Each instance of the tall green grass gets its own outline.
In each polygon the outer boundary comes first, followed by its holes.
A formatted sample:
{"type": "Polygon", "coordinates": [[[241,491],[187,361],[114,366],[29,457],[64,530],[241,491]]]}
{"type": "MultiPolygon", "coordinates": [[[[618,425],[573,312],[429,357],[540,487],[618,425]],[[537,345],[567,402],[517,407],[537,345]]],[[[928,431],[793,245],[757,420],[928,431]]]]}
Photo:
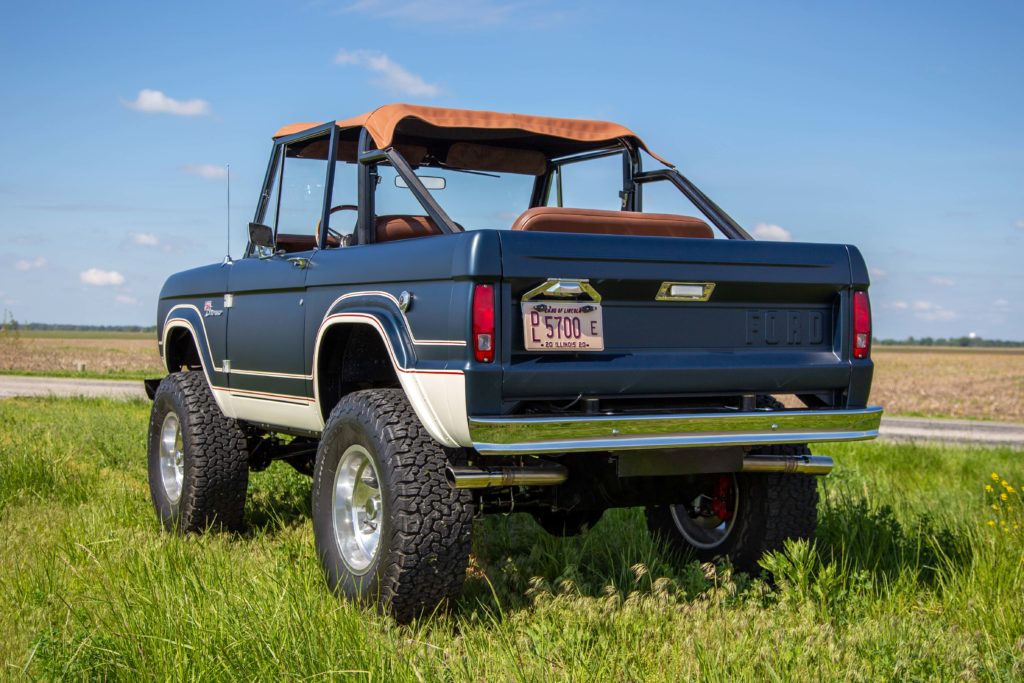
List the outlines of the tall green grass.
{"type": "Polygon", "coordinates": [[[1024,675],[1024,538],[1014,524],[1014,495],[990,509],[1004,477],[1012,486],[1024,481],[1024,462],[1019,451],[864,444],[818,449],[837,457],[838,471],[822,482],[821,524],[814,543],[796,543],[764,561],[775,577],[774,585],[734,573],[728,568],[669,557],[648,539],[639,510],[610,511],[588,536],[565,540],[548,537],[524,514],[479,521],[466,591],[454,614],[404,627],[330,596],[319,574],[309,521],[309,480],[279,464],[252,477],[246,534],[180,538],[162,533],[149,505],[145,466],[146,403],[39,399],[0,402],[0,678],[249,680],[253,679],[450,680],[856,680],[1020,680],[1024,675]]]}

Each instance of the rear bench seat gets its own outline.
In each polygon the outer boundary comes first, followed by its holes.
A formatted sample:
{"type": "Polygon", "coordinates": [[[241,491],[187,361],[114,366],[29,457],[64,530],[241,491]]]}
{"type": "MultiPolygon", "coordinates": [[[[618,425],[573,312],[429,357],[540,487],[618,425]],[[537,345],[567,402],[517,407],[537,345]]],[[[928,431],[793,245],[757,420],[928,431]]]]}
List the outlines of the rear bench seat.
{"type": "Polygon", "coordinates": [[[536,207],[528,210],[519,216],[513,224],[511,230],[598,234],[699,238],[713,238],[713,231],[704,221],[698,218],[680,215],[551,207],[536,207]]]}
{"type": "MultiPolygon", "coordinates": [[[[551,207],[538,207],[527,210],[516,219],[511,230],[597,234],[700,238],[713,238],[713,230],[700,218],[679,215],[551,207]]],[[[376,243],[443,234],[441,230],[430,217],[417,215],[381,215],[376,220],[376,243]]]]}

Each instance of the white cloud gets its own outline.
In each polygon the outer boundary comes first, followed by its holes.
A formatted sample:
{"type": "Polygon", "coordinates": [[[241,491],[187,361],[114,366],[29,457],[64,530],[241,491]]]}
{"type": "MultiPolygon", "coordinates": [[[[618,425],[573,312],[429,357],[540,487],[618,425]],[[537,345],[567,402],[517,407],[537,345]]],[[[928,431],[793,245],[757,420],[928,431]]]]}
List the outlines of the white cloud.
{"type": "Polygon", "coordinates": [[[46,266],[47,262],[46,258],[40,256],[30,260],[24,259],[17,261],[14,265],[15,270],[26,271],[42,268],[46,266]]]}
{"type": "Polygon", "coordinates": [[[1017,220],[1014,225],[1018,229],[1024,231],[1024,219],[1020,219],[1022,220],[1017,220]]]}
{"type": "Polygon", "coordinates": [[[120,304],[133,305],[138,303],[137,299],[131,296],[120,294],[115,297],[115,301],[120,304]]]}
{"type": "Polygon", "coordinates": [[[192,165],[186,165],[182,167],[182,171],[188,174],[198,176],[207,179],[216,180],[226,178],[227,174],[227,170],[226,166],[211,164],[194,164],[192,165]]]}
{"type": "Polygon", "coordinates": [[[135,245],[154,248],[160,246],[160,241],[158,237],[151,233],[142,233],[132,232],[130,235],[130,239],[135,245]]]}
{"type": "Polygon", "coordinates": [[[913,307],[916,318],[927,321],[949,321],[957,318],[956,312],[945,308],[943,306],[927,301],[919,300],[914,302],[913,307]]]}
{"type": "Polygon", "coordinates": [[[162,113],[180,116],[202,116],[211,114],[210,104],[205,100],[201,99],[179,100],[170,97],[158,90],[142,89],[134,100],[121,100],[122,104],[131,109],[146,113],[162,113]]]}
{"type": "Polygon", "coordinates": [[[886,279],[888,274],[885,270],[878,268],[873,267],[869,268],[869,272],[872,278],[880,281],[886,279]]]}
{"type": "Polygon", "coordinates": [[[896,300],[883,305],[884,307],[893,309],[898,310],[906,310],[909,308],[909,304],[906,301],[896,300]]]}
{"type": "Polygon", "coordinates": [[[335,57],[335,64],[346,66],[360,66],[380,76],[371,82],[380,87],[398,94],[419,97],[437,97],[441,92],[441,88],[437,85],[427,82],[421,77],[410,72],[383,53],[369,50],[347,50],[341,49],[335,57]]]}
{"type": "Polygon", "coordinates": [[[775,224],[759,223],[754,227],[752,234],[757,239],[769,241],[779,241],[788,242],[793,240],[792,235],[790,231],[775,224]]]}
{"type": "Polygon", "coordinates": [[[953,280],[947,277],[939,276],[931,276],[928,280],[929,284],[942,287],[951,286],[955,284],[953,280]]]}
{"type": "Polygon", "coordinates": [[[993,301],[993,306],[1000,308],[1007,308],[1010,306],[1010,302],[1004,298],[998,298],[993,301]]]}
{"type": "Polygon", "coordinates": [[[125,280],[123,275],[116,271],[106,271],[95,268],[91,268],[80,273],[80,281],[85,284],[96,286],[118,286],[123,284],[125,280]]]}

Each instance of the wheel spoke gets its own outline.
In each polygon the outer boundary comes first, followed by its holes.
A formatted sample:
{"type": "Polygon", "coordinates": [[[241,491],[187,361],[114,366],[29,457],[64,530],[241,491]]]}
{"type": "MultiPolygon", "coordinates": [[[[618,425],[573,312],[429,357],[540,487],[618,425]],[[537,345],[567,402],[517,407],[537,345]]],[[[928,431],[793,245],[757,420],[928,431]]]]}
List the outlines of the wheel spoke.
{"type": "Polygon", "coordinates": [[[383,510],[379,480],[371,456],[362,446],[354,445],[349,447],[341,457],[336,470],[333,509],[333,519],[336,541],[344,562],[353,573],[361,575],[368,570],[376,555],[380,536],[380,526],[383,510]]]}

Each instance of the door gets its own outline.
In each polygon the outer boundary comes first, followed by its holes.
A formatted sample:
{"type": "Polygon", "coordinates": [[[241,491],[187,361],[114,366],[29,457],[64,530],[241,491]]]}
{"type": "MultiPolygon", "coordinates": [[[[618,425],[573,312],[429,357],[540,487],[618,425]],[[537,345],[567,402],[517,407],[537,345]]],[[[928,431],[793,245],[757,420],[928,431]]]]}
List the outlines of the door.
{"type": "Polygon", "coordinates": [[[278,147],[275,151],[277,158],[268,174],[267,200],[260,220],[275,232],[274,254],[253,253],[230,266],[229,289],[232,299],[228,315],[228,334],[229,384],[236,417],[263,424],[319,430],[320,417],[314,403],[311,376],[305,354],[306,273],[316,249],[318,223],[323,212],[327,172],[326,145],[316,145],[318,138],[278,147]]]}

